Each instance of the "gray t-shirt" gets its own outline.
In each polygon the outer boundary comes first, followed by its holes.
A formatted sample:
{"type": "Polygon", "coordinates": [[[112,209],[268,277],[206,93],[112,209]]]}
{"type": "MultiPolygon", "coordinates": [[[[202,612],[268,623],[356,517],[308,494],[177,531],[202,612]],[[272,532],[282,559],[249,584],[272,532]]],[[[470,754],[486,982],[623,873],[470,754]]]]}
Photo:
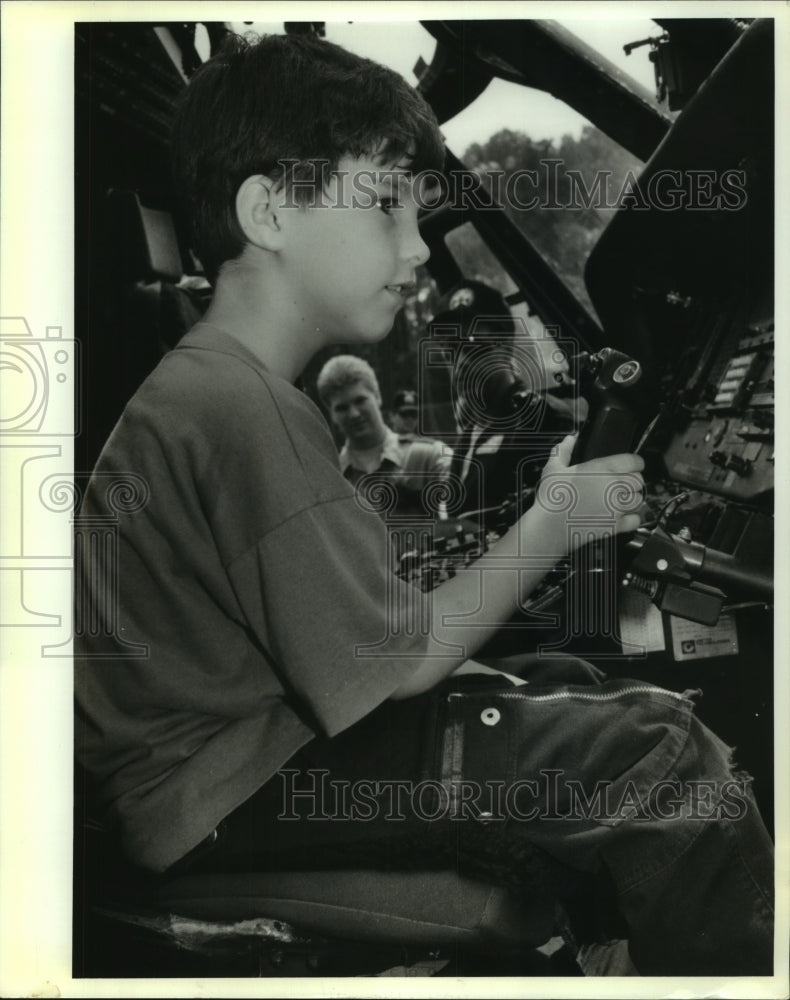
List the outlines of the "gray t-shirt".
{"type": "Polygon", "coordinates": [[[270,374],[233,336],[199,323],[159,365],[129,404],[103,450],[78,518],[78,526],[112,522],[117,539],[118,607],[106,582],[111,561],[102,546],[83,546],[77,590],[81,620],[101,623],[76,635],[77,751],[132,861],[156,871],[164,870],[208,835],[223,817],[247,799],[316,733],[336,734],[367,714],[390,695],[420,664],[427,643],[422,631],[387,638],[388,609],[406,586],[389,572],[387,530],[378,515],[361,510],[351,485],[342,477],[329,429],[313,402],[291,384],[270,374]],[[119,515],[108,506],[107,484],[131,472],[147,484],[149,497],[142,509],[119,515]],[[148,648],[145,656],[127,655],[134,643],[148,648]]]}

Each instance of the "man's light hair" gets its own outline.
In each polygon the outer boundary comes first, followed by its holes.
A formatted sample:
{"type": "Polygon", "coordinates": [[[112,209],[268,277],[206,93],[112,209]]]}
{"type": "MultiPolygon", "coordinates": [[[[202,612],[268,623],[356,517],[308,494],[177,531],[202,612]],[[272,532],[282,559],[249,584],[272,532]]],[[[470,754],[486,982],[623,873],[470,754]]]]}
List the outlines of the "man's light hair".
{"type": "Polygon", "coordinates": [[[322,368],[317,379],[317,390],[322,402],[327,407],[331,406],[331,401],[335,394],[358,382],[364,384],[375,396],[380,405],[381,395],[377,378],[373,369],[368,362],[358,356],[350,355],[339,355],[330,359],[322,368]]]}

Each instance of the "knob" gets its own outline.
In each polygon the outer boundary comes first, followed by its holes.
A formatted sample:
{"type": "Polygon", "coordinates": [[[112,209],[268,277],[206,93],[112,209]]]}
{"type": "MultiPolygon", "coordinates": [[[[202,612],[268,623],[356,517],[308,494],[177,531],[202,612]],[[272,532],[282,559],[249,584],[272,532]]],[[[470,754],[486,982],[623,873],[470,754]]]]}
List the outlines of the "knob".
{"type": "Polygon", "coordinates": [[[727,460],[726,467],[735,471],[738,476],[745,477],[751,473],[752,469],[752,461],[736,455],[730,455],[727,460]]]}

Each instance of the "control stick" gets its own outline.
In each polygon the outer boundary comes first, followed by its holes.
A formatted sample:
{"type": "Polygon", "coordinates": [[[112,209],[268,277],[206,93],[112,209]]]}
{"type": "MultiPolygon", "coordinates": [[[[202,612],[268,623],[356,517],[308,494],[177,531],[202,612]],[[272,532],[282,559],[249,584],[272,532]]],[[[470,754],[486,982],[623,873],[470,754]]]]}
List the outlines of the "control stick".
{"type": "Polygon", "coordinates": [[[589,415],[579,434],[571,459],[572,465],[608,455],[629,452],[635,443],[641,422],[630,400],[634,386],[641,380],[642,370],[639,362],[618,351],[607,347],[594,354],[584,353],[571,359],[571,370],[590,406],[589,415]]]}

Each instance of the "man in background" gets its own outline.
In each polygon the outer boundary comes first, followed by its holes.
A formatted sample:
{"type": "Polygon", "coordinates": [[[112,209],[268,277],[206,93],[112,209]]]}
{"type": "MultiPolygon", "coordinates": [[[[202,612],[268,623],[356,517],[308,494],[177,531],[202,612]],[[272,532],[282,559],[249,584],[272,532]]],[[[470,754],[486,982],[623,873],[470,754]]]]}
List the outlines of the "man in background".
{"type": "Polygon", "coordinates": [[[390,414],[390,426],[401,440],[413,440],[418,437],[419,410],[418,405],[418,396],[416,391],[408,389],[402,389],[395,393],[390,414]]]}
{"type": "MultiPolygon", "coordinates": [[[[385,423],[382,408],[382,399],[376,374],[364,359],[351,355],[339,355],[329,360],[318,375],[317,390],[333,424],[345,439],[339,455],[341,472],[355,486],[368,475],[361,488],[386,478],[397,490],[396,510],[400,513],[430,513],[423,500],[423,490],[432,483],[446,479],[453,452],[436,439],[418,437],[413,431],[399,434],[385,423]]],[[[403,406],[410,419],[413,408],[415,428],[417,419],[416,393],[400,393],[404,400],[403,406]],[[407,405],[411,396],[415,406],[407,405]]]]}

